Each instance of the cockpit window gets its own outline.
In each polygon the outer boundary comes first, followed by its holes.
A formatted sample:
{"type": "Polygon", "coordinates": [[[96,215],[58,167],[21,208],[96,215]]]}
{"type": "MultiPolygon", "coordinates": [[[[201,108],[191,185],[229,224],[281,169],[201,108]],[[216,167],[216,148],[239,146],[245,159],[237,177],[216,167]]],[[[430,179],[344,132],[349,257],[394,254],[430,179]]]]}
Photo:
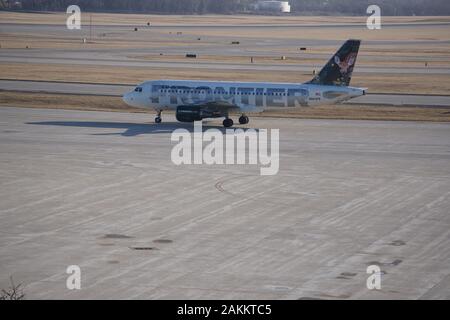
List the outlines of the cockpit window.
{"type": "Polygon", "coordinates": [[[142,90],[142,87],[136,87],[134,91],[137,92],[142,92],[143,88],[142,90]]]}

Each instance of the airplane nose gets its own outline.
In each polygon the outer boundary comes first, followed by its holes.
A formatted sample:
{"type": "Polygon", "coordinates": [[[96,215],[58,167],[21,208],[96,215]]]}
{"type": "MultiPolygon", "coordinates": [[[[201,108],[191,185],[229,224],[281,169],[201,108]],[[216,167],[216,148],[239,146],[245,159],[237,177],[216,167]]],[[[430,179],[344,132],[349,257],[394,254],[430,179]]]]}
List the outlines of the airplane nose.
{"type": "Polygon", "coordinates": [[[122,99],[126,104],[130,104],[130,93],[127,93],[123,95],[122,99]]]}

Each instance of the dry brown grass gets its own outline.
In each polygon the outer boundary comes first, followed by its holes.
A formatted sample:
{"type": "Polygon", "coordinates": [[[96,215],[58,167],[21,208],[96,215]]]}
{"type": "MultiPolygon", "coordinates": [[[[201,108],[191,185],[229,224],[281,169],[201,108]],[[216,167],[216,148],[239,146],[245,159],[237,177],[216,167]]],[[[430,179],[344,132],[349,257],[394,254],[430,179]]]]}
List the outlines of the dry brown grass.
{"type": "MultiPolygon", "coordinates": [[[[1,72],[0,78],[7,79],[35,80],[48,81],[58,81],[127,84],[133,85],[146,80],[169,79],[189,79],[251,81],[274,81],[287,82],[292,80],[299,81],[304,79],[299,79],[302,75],[297,72],[269,72],[249,70],[245,71],[234,70],[202,69],[180,68],[175,69],[132,67],[92,66],[94,65],[76,66],[57,64],[58,65],[36,64],[4,63],[0,63],[1,72]]],[[[311,78],[311,75],[304,75],[305,80],[311,78]]]]}
{"type": "MultiPolygon", "coordinates": [[[[441,23],[450,23],[450,17],[383,17],[383,23],[411,23],[415,24],[405,27],[385,27],[380,30],[372,31],[364,27],[366,16],[356,17],[314,17],[286,16],[204,15],[200,16],[108,14],[93,13],[93,25],[124,25],[129,26],[116,32],[105,35],[98,34],[94,26],[94,43],[89,46],[96,48],[118,48],[135,45],[134,38],[147,39],[152,41],[139,41],[139,47],[154,47],[160,45],[170,45],[191,44],[195,46],[201,46],[206,45],[201,41],[191,41],[198,37],[223,37],[227,39],[236,38],[245,43],[246,38],[259,39],[291,39],[295,41],[302,39],[308,39],[321,40],[325,39],[344,40],[351,38],[358,38],[364,40],[387,40],[403,42],[413,40],[437,40],[446,41],[450,40],[450,26],[441,23]],[[359,28],[342,26],[338,28],[319,28],[319,24],[347,24],[350,23],[360,23],[364,25],[359,28]],[[260,25],[272,25],[283,26],[295,24],[311,25],[307,28],[256,28],[260,25]],[[209,25],[244,25],[248,27],[242,29],[230,28],[204,28],[209,25]],[[179,31],[193,39],[175,36],[173,26],[179,26],[179,31]],[[147,28],[147,21],[160,27],[156,29],[147,28]],[[133,32],[134,26],[141,26],[139,32],[133,32]],[[438,25],[424,26],[423,23],[433,23],[438,25]],[[190,28],[183,28],[183,25],[190,25],[190,28]]],[[[19,32],[20,38],[13,33],[9,34],[1,33],[0,40],[4,48],[22,48],[27,44],[33,48],[82,48],[81,41],[80,31],[69,36],[65,35],[64,39],[52,37],[40,34],[30,34],[19,32]]],[[[26,13],[0,12],[0,19],[2,23],[25,24],[49,24],[65,26],[67,15],[63,13],[26,13]]],[[[90,13],[84,13],[82,23],[85,27],[81,32],[84,36],[89,33],[86,26],[89,22],[90,13]]],[[[393,48],[397,47],[394,41],[393,48]]]]}
{"type": "MultiPolygon", "coordinates": [[[[252,115],[252,117],[271,117],[317,119],[348,119],[371,120],[391,120],[414,121],[429,121],[450,122],[450,109],[412,107],[398,107],[338,105],[338,106],[305,107],[293,109],[277,110],[270,110],[260,114],[252,115]]],[[[0,92],[0,107],[21,107],[40,108],[103,111],[136,112],[154,113],[154,110],[146,110],[128,107],[122,101],[119,97],[109,97],[53,94],[36,93],[4,92],[0,92]]]]}
{"type": "MultiPolygon", "coordinates": [[[[399,27],[394,28],[390,27],[386,27],[379,30],[368,30],[364,25],[360,28],[348,27],[330,28],[310,27],[301,29],[293,28],[280,29],[276,28],[271,29],[247,28],[239,30],[239,34],[234,37],[241,37],[257,39],[265,39],[269,38],[276,39],[291,39],[295,41],[299,39],[318,40],[326,40],[331,39],[344,41],[350,38],[361,39],[364,41],[373,40],[405,41],[418,40],[439,40],[446,41],[450,40],[450,27],[447,25],[424,27],[418,24],[417,26],[399,27]]],[[[227,28],[210,29],[202,28],[191,28],[183,30],[183,35],[200,36],[206,37],[211,36],[229,37],[234,34],[227,28]]],[[[159,32],[168,32],[171,30],[160,28],[159,32]]]]}
{"type": "MultiPolygon", "coordinates": [[[[409,45],[407,41],[422,40],[450,41],[450,27],[446,25],[422,27],[418,25],[413,27],[397,28],[391,28],[387,27],[378,31],[370,31],[364,28],[358,29],[348,27],[332,28],[321,28],[315,27],[307,28],[301,31],[295,28],[277,28],[273,29],[249,28],[243,28],[237,34],[235,28],[180,28],[184,35],[180,37],[174,34],[174,28],[160,28],[156,29],[146,28],[134,33],[132,27],[122,29],[116,33],[99,33],[94,29],[93,39],[91,43],[83,44],[82,38],[89,38],[89,33],[86,28],[80,33],[76,33],[63,37],[53,37],[45,34],[16,32],[10,33],[0,33],[0,40],[2,48],[19,49],[28,46],[29,48],[80,49],[87,48],[92,49],[127,48],[131,46],[143,48],[154,48],[170,46],[188,46],[197,47],[230,44],[231,40],[240,41],[241,45],[246,45],[248,39],[264,39],[287,40],[292,41],[293,45],[302,46],[302,40],[335,40],[344,41],[350,38],[356,38],[365,41],[373,40],[392,41],[392,45],[372,45],[364,51],[364,54],[384,56],[388,54],[414,56],[424,54],[431,57],[444,54],[448,57],[450,46],[443,42],[435,52],[435,46],[431,47],[413,45],[409,45]],[[375,47],[376,51],[371,52],[375,47]]],[[[336,47],[324,46],[314,50],[309,53],[327,53],[334,52],[336,47]]],[[[286,48],[278,47],[288,53],[294,53],[293,47],[286,48]]]]}
{"type": "MultiPolygon", "coordinates": [[[[198,55],[196,59],[187,60],[186,55],[174,54],[163,55],[155,54],[140,56],[130,56],[130,58],[159,62],[190,62],[194,64],[200,62],[217,63],[247,64],[251,63],[251,57],[247,55],[198,55]]],[[[290,52],[289,55],[269,56],[253,56],[253,63],[262,64],[295,65],[302,64],[321,66],[325,64],[326,60],[320,57],[315,58],[305,57],[301,52],[293,53],[290,52]]],[[[424,67],[423,56],[418,57],[416,52],[414,56],[400,60],[374,60],[372,56],[380,54],[375,51],[371,51],[364,55],[359,57],[357,62],[357,66],[372,67],[385,67],[390,66],[411,68],[412,67],[424,67]]],[[[446,57],[442,57],[437,61],[429,62],[429,67],[450,67],[450,52],[446,57]]],[[[439,55],[439,51],[436,50],[428,56],[439,55]]],[[[333,48],[329,50],[321,50],[321,53],[328,52],[333,52],[333,48]]],[[[314,53],[318,53],[318,50],[310,51],[309,49],[308,54],[314,53]]],[[[411,54],[409,50],[406,54],[411,54]]]]}

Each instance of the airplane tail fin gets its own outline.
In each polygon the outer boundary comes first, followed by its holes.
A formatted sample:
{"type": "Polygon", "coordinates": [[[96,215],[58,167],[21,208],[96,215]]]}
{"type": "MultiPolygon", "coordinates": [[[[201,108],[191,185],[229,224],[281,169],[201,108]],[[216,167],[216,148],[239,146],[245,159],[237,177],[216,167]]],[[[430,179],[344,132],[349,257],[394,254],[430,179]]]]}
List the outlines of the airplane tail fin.
{"type": "Polygon", "coordinates": [[[317,76],[308,83],[313,84],[343,86],[349,86],[352,74],[357,57],[361,41],[362,40],[355,40],[351,39],[346,41],[336,53],[322,69],[317,76]]]}

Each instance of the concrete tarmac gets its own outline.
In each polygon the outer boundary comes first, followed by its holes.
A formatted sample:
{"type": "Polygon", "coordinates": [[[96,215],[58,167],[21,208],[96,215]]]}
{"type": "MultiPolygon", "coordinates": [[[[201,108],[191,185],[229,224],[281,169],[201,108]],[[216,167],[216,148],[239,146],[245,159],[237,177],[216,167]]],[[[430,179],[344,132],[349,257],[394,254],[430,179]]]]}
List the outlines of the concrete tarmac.
{"type": "MultiPolygon", "coordinates": [[[[46,299],[87,299],[91,298],[154,299],[450,299],[450,125],[442,123],[278,119],[251,119],[250,128],[280,128],[280,170],[276,176],[261,176],[258,165],[174,165],[171,161],[171,132],[178,128],[192,129],[190,125],[177,123],[171,116],[163,116],[163,124],[155,125],[147,114],[139,114],[10,108],[0,108],[0,288],[8,287],[10,275],[18,283],[23,283],[27,298],[46,299]],[[81,290],[68,290],[66,269],[70,264],[81,267],[81,290]],[[378,265],[382,271],[381,290],[367,290],[368,265],[378,265]]],[[[219,121],[205,122],[205,129],[222,127],[219,121]]]]}

